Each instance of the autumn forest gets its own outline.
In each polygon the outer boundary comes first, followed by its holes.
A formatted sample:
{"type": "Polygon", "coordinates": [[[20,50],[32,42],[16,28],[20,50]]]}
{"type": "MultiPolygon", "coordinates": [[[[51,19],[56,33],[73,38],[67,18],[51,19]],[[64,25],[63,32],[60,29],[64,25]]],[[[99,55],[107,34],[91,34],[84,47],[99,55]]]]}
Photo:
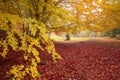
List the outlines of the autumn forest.
{"type": "Polygon", "coordinates": [[[120,22],[120,0],[0,0],[0,80],[120,80],[120,22]]]}

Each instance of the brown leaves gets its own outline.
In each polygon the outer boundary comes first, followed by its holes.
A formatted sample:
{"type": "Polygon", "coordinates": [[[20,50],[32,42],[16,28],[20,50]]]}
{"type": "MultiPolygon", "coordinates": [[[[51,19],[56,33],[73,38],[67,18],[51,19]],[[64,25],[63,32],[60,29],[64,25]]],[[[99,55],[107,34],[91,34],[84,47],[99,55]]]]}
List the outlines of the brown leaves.
{"type": "Polygon", "coordinates": [[[42,69],[44,73],[42,77],[43,80],[45,79],[50,80],[87,80],[85,79],[90,80],[100,79],[103,80],[114,80],[114,79],[118,80],[119,78],[120,71],[119,68],[119,62],[118,62],[120,59],[117,57],[120,53],[119,49],[118,49],[120,44],[118,43],[119,44],[109,45],[112,43],[102,43],[96,42],[90,41],[92,42],[88,42],[80,43],[82,42],[74,43],[55,43],[57,50],[61,55],[64,59],[59,61],[56,63],[50,62],[46,65],[41,67],[42,66],[39,66],[39,70],[42,69]],[[117,46],[114,46],[115,45],[117,46]]]}
{"type": "MultiPolygon", "coordinates": [[[[120,47],[119,49],[120,43],[118,42],[102,42],[89,41],[85,42],[69,43],[55,43],[56,49],[60,54],[63,58],[62,60],[58,60],[57,62],[53,62],[51,56],[45,52],[39,52],[41,53],[40,57],[41,56],[43,61],[41,63],[45,65],[38,65],[38,70],[40,74],[41,72],[42,78],[42,80],[119,80],[120,71],[119,66],[120,68],[120,47]]],[[[13,62],[12,60],[16,61],[18,65],[19,64],[22,63],[22,59],[20,58],[21,54],[17,54],[16,56],[19,56],[19,58],[15,57],[15,55],[9,56],[11,57],[9,58],[15,58],[8,61],[4,61],[5,64],[0,64],[0,79],[3,80],[8,79],[6,78],[5,77],[5,71],[8,70],[9,70],[10,65],[14,63],[13,62]],[[4,66],[4,70],[3,68],[4,66]]],[[[28,79],[30,79],[29,77],[28,75],[28,79]]],[[[12,53],[12,51],[9,52],[12,53]]],[[[41,78],[37,79],[39,80],[41,78]]],[[[37,50],[39,51],[41,50],[37,50]]],[[[1,62],[1,58],[0,60],[1,62]]]]}

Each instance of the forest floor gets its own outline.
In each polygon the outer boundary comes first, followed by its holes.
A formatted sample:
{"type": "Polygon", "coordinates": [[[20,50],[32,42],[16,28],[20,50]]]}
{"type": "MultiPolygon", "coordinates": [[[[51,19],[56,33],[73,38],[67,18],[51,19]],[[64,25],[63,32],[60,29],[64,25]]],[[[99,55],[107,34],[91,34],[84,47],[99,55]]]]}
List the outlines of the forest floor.
{"type": "Polygon", "coordinates": [[[60,60],[56,63],[50,62],[46,65],[38,69],[43,71],[43,77],[42,75],[43,80],[120,80],[120,42],[115,40],[107,41],[109,40],[88,40],[90,41],[72,42],[56,42],[55,44],[57,52],[61,53],[60,54],[63,58],[63,60],[60,60]]]}
{"type": "MultiPolygon", "coordinates": [[[[90,39],[92,40],[82,41],[76,41],[78,42],[72,41],[63,41],[55,42],[56,51],[61,55],[63,59],[56,62],[53,62],[51,59],[50,55],[47,55],[46,52],[41,53],[41,58],[45,64],[39,64],[38,67],[39,72],[42,74],[42,80],[120,80],[120,41],[112,39],[106,40],[102,39],[104,40],[90,39]]],[[[1,62],[2,58],[0,61],[0,80],[7,80],[5,77],[5,71],[9,69],[8,67],[12,64],[17,63],[19,64],[22,61],[19,59],[21,55],[17,54],[14,56],[18,56],[13,58],[13,56],[5,61],[4,62],[3,60],[4,64],[1,62]]],[[[28,80],[27,78],[26,80],[28,80]]],[[[9,55],[8,56],[9,58],[9,55]]]]}

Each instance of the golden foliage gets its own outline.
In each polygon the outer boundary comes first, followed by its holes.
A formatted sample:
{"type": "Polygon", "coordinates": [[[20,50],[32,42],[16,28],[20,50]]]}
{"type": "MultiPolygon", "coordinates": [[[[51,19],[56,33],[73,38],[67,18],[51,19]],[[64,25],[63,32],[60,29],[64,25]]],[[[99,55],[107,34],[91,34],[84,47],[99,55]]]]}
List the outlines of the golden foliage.
{"type": "MultiPolygon", "coordinates": [[[[37,69],[37,62],[38,64],[41,60],[39,56],[40,53],[37,51],[36,47],[40,48],[42,50],[47,50],[51,55],[53,59],[53,61],[56,61],[58,59],[62,59],[60,55],[55,51],[55,48],[53,43],[49,38],[47,35],[47,24],[48,18],[50,18],[54,17],[54,18],[53,20],[51,20],[50,20],[52,25],[52,21],[53,22],[54,26],[58,24],[54,23],[55,22],[55,17],[54,16],[61,15],[57,14],[59,13],[59,8],[60,8],[60,11],[64,11],[64,9],[62,8],[58,7],[55,6],[55,2],[57,2],[53,0],[45,2],[44,0],[10,0],[12,1],[7,0],[5,1],[0,1],[0,5],[2,5],[3,7],[3,8],[0,6],[0,31],[4,31],[5,37],[0,39],[0,47],[4,49],[3,50],[0,54],[0,55],[4,57],[8,54],[9,48],[10,46],[15,51],[24,51],[24,59],[27,61],[31,62],[31,64],[27,65],[27,68],[24,64],[18,65],[13,65],[9,71],[7,73],[8,77],[12,79],[13,80],[19,80],[24,79],[25,76],[30,75],[32,79],[35,79],[40,76],[40,75],[37,69]],[[45,45],[45,49],[43,46],[41,45],[45,45]],[[10,11],[11,9],[13,11],[10,11]],[[52,15],[51,16],[51,17],[48,16],[52,15]],[[49,13],[50,15],[47,14],[49,13]],[[12,77],[10,76],[13,75],[12,77]],[[9,8],[10,10],[8,10],[9,8]]],[[[62,17],[65,16],[65,15],[62,15],[62,17]]],[[[64,12],[62,13],[64,14],[64,12]]]]}
{"type": "Polygon", "coordinates": [[[87,27],[85,28],[95,31],[107,31],[112,29],[116,27],[118,27],[118,26],[120,22],[120,1],[118,0],[76,0],[78,1],[71,0],[73,4],[73,6],[75,13],[74,15],[79,28],[83,27],[87,27]]]}

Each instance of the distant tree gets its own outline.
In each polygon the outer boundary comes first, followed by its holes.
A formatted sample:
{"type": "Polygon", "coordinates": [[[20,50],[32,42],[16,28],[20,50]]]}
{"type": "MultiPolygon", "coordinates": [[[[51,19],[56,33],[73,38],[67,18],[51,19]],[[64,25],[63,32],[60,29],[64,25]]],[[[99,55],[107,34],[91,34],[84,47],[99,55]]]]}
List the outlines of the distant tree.
{"type": "Polygon", "coordinates": [[[70,40],[70,34],[67,33],[65,37],[66,37],[66,40],[70,40]]]}
{"type": "Polygon", "coordinates": [[[120,28],[115,28],[111,30],[103,33],[103,36],[109,36],[114,37],[119,34],[120,34],[120,28]]]}

